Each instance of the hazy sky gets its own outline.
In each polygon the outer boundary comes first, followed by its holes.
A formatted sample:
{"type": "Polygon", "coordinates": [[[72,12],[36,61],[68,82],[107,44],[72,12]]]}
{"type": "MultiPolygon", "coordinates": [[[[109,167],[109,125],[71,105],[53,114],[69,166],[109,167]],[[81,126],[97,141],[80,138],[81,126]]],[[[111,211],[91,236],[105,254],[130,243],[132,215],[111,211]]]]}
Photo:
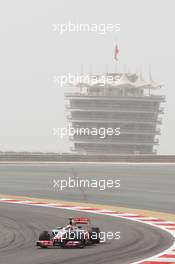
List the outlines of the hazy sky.
{"type": "Polygon", "coordinates": [[[118,70],[122,71],[127,69],[133,72],[142,70],[143,76],[147,79],[150,64],[153,78],[166,86],[160,92],[166,95],[165,112],[163,117],[162,134],[160,138],[160,145],[158,149],[160,154],[175,154],[175,146],[174,142],[175,132],[175,75],[174,71],[175,57],[175,41],[174,32],[175,18],[174,14],[175,6],[175,1],[171,0],[134,0],[130,1],[122,0],[99,1],[95,0],[81,1],[55,0],[0,0],[0,7],[0,92],[0,150],[33,151],[68,151],[69,147],[67,139],[62,140],[53,136],[52,127],[64,127],[66,118],[65,112],[64,89],[55,85],[52,76],[70,73],[79,73],[83,65],[84,74],[90,71],[97,72],[114,71],[113,49],[117,42],[120,50],[118,70]],[[69,21],[73,23],[120,24],[120,32],[101,34],[92,32],[80,33],[66,33],[61,35],[53,30],[52,24],[68,23],[69,21]]]}

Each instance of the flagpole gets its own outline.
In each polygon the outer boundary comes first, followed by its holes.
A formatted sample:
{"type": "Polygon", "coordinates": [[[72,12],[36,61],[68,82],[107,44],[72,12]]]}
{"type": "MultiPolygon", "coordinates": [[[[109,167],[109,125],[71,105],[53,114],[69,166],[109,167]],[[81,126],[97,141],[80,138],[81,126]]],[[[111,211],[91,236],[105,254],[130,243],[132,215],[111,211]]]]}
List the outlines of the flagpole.
{"type": "Polygon", "coordinates": [[[108,66],[106,63],[105,70],[105,79],[104,83],[105,81],[104,86],[104,95],[106,95],[107,82],[108,74],[108,66]]]}
{"type": "Polygon", "coordinates": [[[118,69],[118,63],[116,59],[114,69],[114,73],[117,73],[118,69]]]}

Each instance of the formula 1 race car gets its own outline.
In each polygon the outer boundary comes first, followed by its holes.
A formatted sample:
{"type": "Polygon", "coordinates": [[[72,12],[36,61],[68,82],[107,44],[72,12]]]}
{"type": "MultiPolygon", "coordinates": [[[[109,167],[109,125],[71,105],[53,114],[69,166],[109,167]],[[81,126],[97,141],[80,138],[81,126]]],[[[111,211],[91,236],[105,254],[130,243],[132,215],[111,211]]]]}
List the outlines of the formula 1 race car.
{"type": "Polygon", "coordinates": [[[36,243],[36,246],[38,246],[42,248],[54,247],[63,248],[85,248],[83,247],[89,244],[95,244],[100,243],[100,229],[97,227],[90,227],[90,220],[89,218],[81,217],[71,217],[73,218],[69,218],[69,223],[67,226],[63,227],[58,227],[55,229],[50,230],[52,231],[44,231],[40,234],[39,239],[36,243]]]}

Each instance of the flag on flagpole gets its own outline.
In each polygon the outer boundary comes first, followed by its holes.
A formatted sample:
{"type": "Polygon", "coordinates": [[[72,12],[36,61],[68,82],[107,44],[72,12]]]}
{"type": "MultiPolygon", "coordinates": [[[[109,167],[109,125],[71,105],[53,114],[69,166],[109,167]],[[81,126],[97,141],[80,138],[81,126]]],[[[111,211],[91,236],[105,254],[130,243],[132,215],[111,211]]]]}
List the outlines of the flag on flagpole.
{"type": "Polygon", "coordinates": [[[119,52],[118,45],[115,46],[114,54],[114,58],[117,62],[118,60],[118,54],[119,52]]]}

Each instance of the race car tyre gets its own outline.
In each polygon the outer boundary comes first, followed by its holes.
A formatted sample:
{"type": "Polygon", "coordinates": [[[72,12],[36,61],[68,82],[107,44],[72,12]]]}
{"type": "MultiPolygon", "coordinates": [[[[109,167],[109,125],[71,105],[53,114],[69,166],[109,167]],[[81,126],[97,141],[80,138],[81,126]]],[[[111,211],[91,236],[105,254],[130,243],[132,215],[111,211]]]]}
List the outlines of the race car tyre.
{"type": "Polygon", "coordinates": [[[100,243],[100,229],[97,227],[92,227],[90,231],[89,232],[90,237],[90,241],[95,244],[96,242],[96,244],[100,243]]]}
{"type": "Polygon", "coordinates": [[[85,246],[85,242],[83,241],[85,240],[81,241],[81,243],[79,247],[82,248],[86,247],[85,246]]]}
{"type": "Polygon", "coordinates": [[[48,231],[45,231],[41,232],[41,233],[39,237],[40,242],[41,241],[46,240],[46,241],[50,241],[50,236],[48,231]]]}

